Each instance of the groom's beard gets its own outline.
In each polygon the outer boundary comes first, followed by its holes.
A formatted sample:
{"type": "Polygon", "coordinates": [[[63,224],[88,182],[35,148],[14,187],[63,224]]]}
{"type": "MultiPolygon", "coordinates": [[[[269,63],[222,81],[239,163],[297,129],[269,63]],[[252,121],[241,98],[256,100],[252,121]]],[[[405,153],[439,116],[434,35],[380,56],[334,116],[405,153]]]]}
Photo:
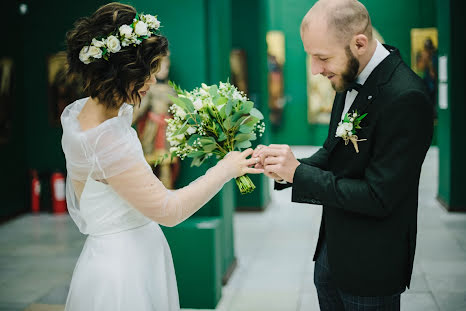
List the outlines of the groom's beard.
{"type": "Polygon", "coordinates": [[[342,80],[340,85],[336,85],[332,83],[333,88],[338,92],[343,92],[349,85],[350,84],[356,80],[360,64],[359,59],[355,58],[350,49],[349,45],[345,47],[345,52],[348,58],[348,59],[345,71],[341,74],[342,80]]]}

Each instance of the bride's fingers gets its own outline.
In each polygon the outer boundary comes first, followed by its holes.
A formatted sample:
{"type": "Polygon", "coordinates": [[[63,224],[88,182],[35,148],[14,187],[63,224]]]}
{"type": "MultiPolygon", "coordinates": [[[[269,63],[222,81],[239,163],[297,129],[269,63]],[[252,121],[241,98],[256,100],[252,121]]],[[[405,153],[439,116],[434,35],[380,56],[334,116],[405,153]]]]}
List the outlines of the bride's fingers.
{"type": "Polygon", "coordinates": [[[251,159],[246,159],[246,165],[249,166],[258,164],[260,161],[260,159],[258,158],[249,158],[251,159]]]}
{"type": "Polygon", "coordinates": [[[254,150],[251,148],[249,148],[247,149],[242,152],[241,153],[241,157],[245,159],[251,155],[253,154],[254,150]]]}
{"type": "Polygon", "coordinates": [[[260,174],[264,173],[264,169],[248,168],[246,168],[243,170],[244,174],[260,174]]]}

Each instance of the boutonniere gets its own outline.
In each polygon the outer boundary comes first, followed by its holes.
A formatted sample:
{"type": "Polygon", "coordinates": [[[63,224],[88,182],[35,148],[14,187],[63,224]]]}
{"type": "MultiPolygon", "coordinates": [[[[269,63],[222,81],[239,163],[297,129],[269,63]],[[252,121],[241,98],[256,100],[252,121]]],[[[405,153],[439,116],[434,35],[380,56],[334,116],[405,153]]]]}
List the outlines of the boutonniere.
{"type": "Polygon", "coordinates": [[[361,129],[360,124],[364,117],[368,114],[366,113],[359,117],[357,110],[352,113],[346,113],[344,117],[343,121],[340,121],[337,128],[335,137],[341,137],[345,141],[345,145],[348,145],[348,142],[351,141],[354,147],[356,152],[359,153],[358,142],[362,141],[366,141],[368,139],[359,139],[356,133],[358,129],[361,129]]]}

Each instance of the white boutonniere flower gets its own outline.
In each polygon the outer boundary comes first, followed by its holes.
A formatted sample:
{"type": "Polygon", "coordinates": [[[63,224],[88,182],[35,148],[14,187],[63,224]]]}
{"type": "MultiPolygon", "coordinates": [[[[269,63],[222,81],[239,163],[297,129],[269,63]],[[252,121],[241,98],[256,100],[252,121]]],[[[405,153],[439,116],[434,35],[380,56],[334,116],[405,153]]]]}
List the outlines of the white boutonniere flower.
{"type": "Polygon", "coordinates": [[[367,114],[367,113],[360,116],[358,114],[356,110],[355,112],[351,113],[346,113],[344,119],[339,123],[337,128],[335,137],[341,137],[345,142],[346,146],[350,140],[355,148],[356,153],[359,153],[358,142],[362,141],[366,141],[368,139],[359,139],[356,134],[356,130],[361,129],[360,124],[361,122],[367,114]]]}

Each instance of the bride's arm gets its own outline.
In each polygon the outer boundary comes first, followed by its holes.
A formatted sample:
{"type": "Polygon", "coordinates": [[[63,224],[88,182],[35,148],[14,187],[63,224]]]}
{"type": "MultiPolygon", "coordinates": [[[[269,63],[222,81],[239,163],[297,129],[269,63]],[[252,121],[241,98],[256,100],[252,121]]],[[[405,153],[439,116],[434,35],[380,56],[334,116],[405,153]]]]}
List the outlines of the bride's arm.
{"type": "Polygon", "coordinates": [[[249,173],[260,173],[263,171],[248,167],[256,163],[255,159],[246,159],[253,151],[249,149],[241,153],[236,151],[231,153],[216,165],[208,170],[207,173],[196,180],[186,187],[173,191],[166,189],[160,181],[152,172],[149,166],[144,161],[137,164],[122,173],[106,179],[110,186],[124,199],[132,206],[138,210],[144,215],[165,226],[174,226],[188,218],[209,201],[223,186],[227,182],[231,179],[249,173]]]}

